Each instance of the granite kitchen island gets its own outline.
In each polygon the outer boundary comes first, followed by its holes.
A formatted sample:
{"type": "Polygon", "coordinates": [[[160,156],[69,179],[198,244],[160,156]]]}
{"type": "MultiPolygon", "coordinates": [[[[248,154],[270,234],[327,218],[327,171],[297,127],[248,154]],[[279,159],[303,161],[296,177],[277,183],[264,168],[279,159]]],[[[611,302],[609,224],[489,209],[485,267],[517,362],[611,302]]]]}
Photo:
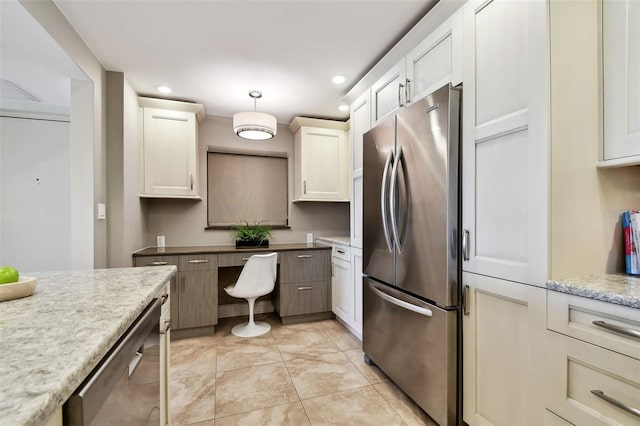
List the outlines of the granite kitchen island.
{"type": "Polygon", "coordinates": [[[169,282],[176,272],[176,266],[144,268],[124,268],[99,270],[28,273],[23,275],[38,277],[37,288],[32,296],[0,303],[0,425],[43,425],[57,414],[64,403],[135,320],[169,282]]]}

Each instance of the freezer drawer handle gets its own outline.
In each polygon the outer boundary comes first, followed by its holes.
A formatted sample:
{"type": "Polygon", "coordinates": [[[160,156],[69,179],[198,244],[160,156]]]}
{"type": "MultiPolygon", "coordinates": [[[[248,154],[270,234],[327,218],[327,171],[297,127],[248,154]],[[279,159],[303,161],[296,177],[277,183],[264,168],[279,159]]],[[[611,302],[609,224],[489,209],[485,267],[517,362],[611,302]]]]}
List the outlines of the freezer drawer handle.
{"type": "Polygon", "coordinates": [[[393,253],[394,248],[391,240],[391,236],[389,230],[389,225],[387,219],[387,209],[386,196],[388,191],[387,187],[388,175],[393,159],[393,151],[390,151],[387,157],[385,164],[382,180],[380,199],[381,201],[381,212],[383,229],[386,242],[390,253],[393,253]]]}
{"type": "Polygon", "coordinates": [[[404,301],[393,297],[381,291],[369,282],[370,287],[378,296],[387,301],[400,307],[422,315],[430,317],[433,315],[432,311],[426,308],[420,307],[404,301]]]}
{"type": "Polygon", "coordinates": [[[603,321],[593,321],[592,323],[595,325],[616,333],[622,334],[622,335],[636,339],[640,339],[640,331],[611,324],[609,324],[603,321]]]}
{"type": "Polygon", "coordinates": [[[633,407],[627,405],[605,394],[600,390],[591,390],[591,393],[620,409],[625,411],[638,417],[640,417],[640,410],[633,407]]]}

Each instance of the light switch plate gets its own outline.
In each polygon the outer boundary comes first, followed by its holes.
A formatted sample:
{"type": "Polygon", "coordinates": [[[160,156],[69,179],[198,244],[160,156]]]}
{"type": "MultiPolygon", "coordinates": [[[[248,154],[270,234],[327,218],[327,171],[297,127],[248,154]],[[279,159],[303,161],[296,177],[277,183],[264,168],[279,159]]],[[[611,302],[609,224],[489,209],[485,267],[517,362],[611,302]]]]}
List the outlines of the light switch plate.
{"type": "Polygon", "coordinates": [[[102,203],[98,203],[98,215],[97,219],[100,220],[105,220],[106,218],[106,205],[102,203]]]}

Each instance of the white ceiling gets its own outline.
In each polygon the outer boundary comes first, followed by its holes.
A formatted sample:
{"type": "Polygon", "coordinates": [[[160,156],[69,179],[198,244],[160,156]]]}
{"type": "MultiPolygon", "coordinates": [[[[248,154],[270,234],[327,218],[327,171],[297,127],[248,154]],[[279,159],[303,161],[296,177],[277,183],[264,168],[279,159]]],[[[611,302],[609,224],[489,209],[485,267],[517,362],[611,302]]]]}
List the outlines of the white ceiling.
{"type": "Polygon", "coordinates": [[[149,1],[53,0],[107,70],[122,71],[137,92],[142,95],[192,101],[204,104],[208,115],[227,116],[254,108],[247,91],[254,89],[263,91],[263,98],[258,101],[258,110],[275,115],[280,123],[288,124],[294,116],[346,119],[349,113],[337,110],[341,100],[351,87],[435,4],[436,0],[365,0],[213,1],[149,1]],[[173,89],[172,95],[162,95],[156,91],[158,85],[167,85],[173,89]],[[337,86],[330,82],[335,74],[345,75],[346,82],[337,86]]]}
{"type": "Polygon", "coordinates": [[[0,0],[0,79],[0,109],[14,111],[47,113],[65,115],[69,115],[70,91],[70,79],[87,80],[88,78],[32,16],[15,0],[0,0]]]}

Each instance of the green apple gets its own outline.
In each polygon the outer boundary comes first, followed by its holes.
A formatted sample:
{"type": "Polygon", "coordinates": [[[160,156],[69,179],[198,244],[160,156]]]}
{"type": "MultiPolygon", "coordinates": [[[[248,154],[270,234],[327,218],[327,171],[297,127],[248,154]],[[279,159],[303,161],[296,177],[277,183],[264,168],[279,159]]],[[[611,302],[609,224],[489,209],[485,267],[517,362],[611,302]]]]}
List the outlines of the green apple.
{"type": "Polygon", "coordinates": [[[19,275],[18,271],[14,268],[9,266],[0,267],[0,285],[3,284],[16,283],[19,279],[19,275]]]}

